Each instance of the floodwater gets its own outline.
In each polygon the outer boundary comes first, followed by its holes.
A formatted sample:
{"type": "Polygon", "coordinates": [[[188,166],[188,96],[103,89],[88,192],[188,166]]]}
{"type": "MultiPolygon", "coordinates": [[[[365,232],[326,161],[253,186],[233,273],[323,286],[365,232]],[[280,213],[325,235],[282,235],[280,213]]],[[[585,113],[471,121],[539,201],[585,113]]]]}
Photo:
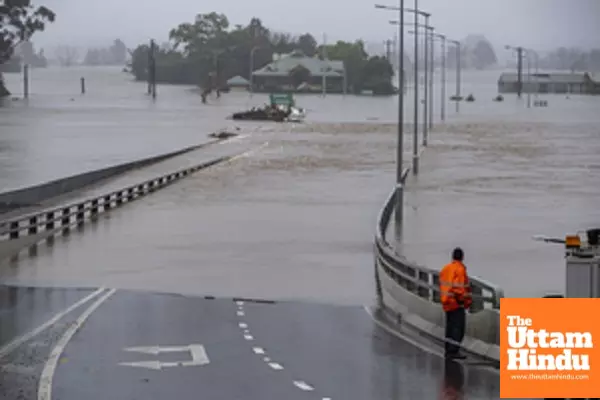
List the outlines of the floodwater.
{"type": "MultiPolygon", "coordinates": [[[[159,86],[159,97],[154,104],[145,94],[144,84],[130,82],[128,76],[115,69],[34,70],[29,105],[18,100],[2,110],[2,185],[16,187],[204,141],[208,133],[224,127],[241,126],[248,149],[261,147],[251,154],[203,172],[118,212],[81,234],[57,241],[54,247],[41,246],[36,257],[22,257],[17,264],[3,267],[3,282],[21,285],[98,286],[220,296],[242,296],[356,304],[367,304],[373,299],[372,244],[376,213],[394,184],[397,98],[298,96],[297,103],[310,111],[307,123],[295,125],[234,124],[224,118],[235,110],[268,101],[266,95],[228,94],[203,106],[194,88],[159,86]],[[79,76],[86,76],[88,93],[79,96],[79,76]]],[[[447,106],[448,121],[431,132],[431,146],[424,152],[420,177],[409,180],[402,251],[410,258],[432,267],[442,266],[454,244],[465,248],[471,273],[503,286],[508,295],[537,295],[550,291],[563,291],[562,249],[530,240],[533,234],[559,235],[600,224],[597,199],[600,192],[600,98],[548,96],[549,108],[526,108],[526,101],[507,96],[505,103],[492,103],[499,72],[465,73],[463,93],[473,93],[478,102],[462,104],[458,115],[453,104],[447,106]]],[[[412,129],[407,127],[405,155],[409,162],[412,129]]],[[[17,76],[7,76],[9,84],[19,97],[17,76]]],[[[435,88],[435,118],[439,119],[439,87],[435,88]]],[[[408,123],[412,118],[410,91],[405,106],[408,123]]],[[[447,93],[454,91],[450,80],[447,93]]]]}

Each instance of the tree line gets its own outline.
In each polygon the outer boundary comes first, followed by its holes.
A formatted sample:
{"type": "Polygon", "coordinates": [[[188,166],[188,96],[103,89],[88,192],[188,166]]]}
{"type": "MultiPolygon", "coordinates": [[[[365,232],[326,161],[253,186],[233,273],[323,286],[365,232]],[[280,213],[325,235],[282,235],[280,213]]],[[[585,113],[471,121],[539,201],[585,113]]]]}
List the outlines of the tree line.
{"type": "MultiPolygon", "coordinates": [[[[169,43],[161,45],[155,50],[156,82],[180,84],[195,84],[207,89],[222,87],[230,77],[239,76],[250,79],[250,70],[255,71],[272,62],[274,54],[288,54],[299,50],[307,56],[343,61],[346,69],[346,82],[348,91],[358,93],[368,89],[381,94],[393,92],[392,79],[394,72],[388,60],[380,56],[368,57],[363,41],[347,42],[341,41],[328,45],[319,45],[310,32],[297,36],[273,31],[263,25],[259,18],[252,18],[247,25],[236,25],[232,27],[226,15],[213,12],[197,15],[193,22],[180,24],[169,32],[169,43]]],[[[146,80],[148,76],[149,54],[150,48],[149,44],[142,44],[133,51],[130,69],[137,80],[146,80]]]]}

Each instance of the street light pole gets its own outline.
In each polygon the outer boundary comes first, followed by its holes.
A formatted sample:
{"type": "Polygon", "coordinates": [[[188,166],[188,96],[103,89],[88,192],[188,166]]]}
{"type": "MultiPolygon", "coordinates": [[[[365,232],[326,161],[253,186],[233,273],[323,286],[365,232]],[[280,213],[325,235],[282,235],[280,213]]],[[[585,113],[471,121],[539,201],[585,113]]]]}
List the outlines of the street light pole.
{"type": "Polygon", "coordinates": [[[531,53],[528,49],[526,54],[527,58],[527,75],[528,73],[527,82],[527,107],[531,109],[531,93],[532,89],[531,74],[531,53]]]}
{"type": "Polygon", "coordinates": [[[461,91],[461,45],[459,41],[455,40],[447,40],[455,45],[456,53],[456,90],[455,94],[456,112],[457,114],[459,111],[459,106],[461,91]]]}
{"type": "MultiPolygon", "coordinates": [[[[418,139],[419,99],[419,60],[418,62],[419,52],[418,50],[419,46],[419,15],[416,11],[414,14],[414,28],[415,32],[414,39],[414,85],[413,83],[414,91],[414,104],[413,143],[413,174],[417,176],[419,168],[418,139]]],[[[418,10],[418,0],[414,0],[414,6],[415,10],[418,10]]]]}
{"type": "Polygon", "coordinates": [[[251,49],[250,56],[250,64],[249,71],[250,91],[250,95],[252,98],[253,94],[253,79],[254,59],[254,55],[255,51],[259,48],[259,46],[255,46],[251,49]]]}
{"type": "Polygon", "coordinates": [[[428,71],[429,67],[428,63],[429,51],[429,28],[429,18],[427,15],[425,18],[425,29],[424,52],[424,101],[423,124],[423,146],[427,146],[428,130],[428,116],[430,111],[428,107],[429,97],[428,83],[429,75],[428,71]]]}
{"type": "MultiPolygon", "coordinates": [[[[430,55],[430,64],[429,87],[429,131],[433,129],[433,121],[434,99],[434,74],[435,68],[434,49],[435,51],[434,42],[434,32],[432,27],[429,33],[429,39],[430,41],[429,45],[430,55]]],[[[427,145],[427,139],[425,139],[425,145],[427,145]]]]}
{"type": "Polygon", "coordinates": [[[446,92],[446,35],[440,35],[442,42],[442,60],[441,83],[441,121],[445,121],[445,114],[446,92]]]}
{"type": "Polygon", "coordinates": [[[403,146],[404,106],[404,90],[405,86],[404,55],[404,0],[399,0],[399,53],[398,57],[399,67],[399,85],[398,108],[398,136],[397,155],[396,178],[396,202],[395,213],[396,229],[398,230],[403,219],[403,200],[404,196],[403,167],[403,146]]]}

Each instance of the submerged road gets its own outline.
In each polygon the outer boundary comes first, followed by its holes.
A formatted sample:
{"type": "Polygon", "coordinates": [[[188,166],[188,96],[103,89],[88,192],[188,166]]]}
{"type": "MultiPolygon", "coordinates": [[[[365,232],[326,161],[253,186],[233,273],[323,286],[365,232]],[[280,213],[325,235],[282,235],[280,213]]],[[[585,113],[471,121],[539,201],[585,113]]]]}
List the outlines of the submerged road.
{"type": "Polygon", "coordinates": [[[364,308],[355,306],[333,306],[293,303],[261,303],[250,300],[205,298],[102,289],[94,290],[10,288],[2,287],[3,307],[0,317],[1,326],[15,327],[10,333],[2,330],[0,399],[122,400],[143,399],[325,399],[364,400],[439,399],[443,390],[453,386],[471,400],[498,398],[498,378],[496,373],[484,367],[445,363],[435,350],[422,351],[417,338],[404,340],[390,335],[376,324],[364,308]]]}

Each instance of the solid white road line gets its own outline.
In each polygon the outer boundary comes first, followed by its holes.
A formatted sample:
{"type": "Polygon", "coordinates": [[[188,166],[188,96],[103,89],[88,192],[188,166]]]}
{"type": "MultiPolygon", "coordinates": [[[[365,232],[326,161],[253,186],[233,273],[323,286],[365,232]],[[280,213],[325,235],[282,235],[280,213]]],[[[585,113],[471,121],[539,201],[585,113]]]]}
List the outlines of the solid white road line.
{"type": "Polygon", "coordinates": [[[51,400],[52,394],[52,383],[53,379],[59,359],[65,348],[73,336],[82,326],[92,313],[104,302],[116,292],[116,289],[111,289],[92,304],[79,316],[75,322],[63,335],[53,349],[46,362],[39,381],[38,390],[38,400],[51,400]]]}
{"type": "Polygon", "coordinates": [[[21,345],[58,322],[58,321],[77,308],[86,303],[106,290],[105,288],[100,288],[62,311],[54,315],[52,318],[36,328],[16,338],[12,341],[4,346],[0,350],[0,359],[4,357],[21,345]]]}

